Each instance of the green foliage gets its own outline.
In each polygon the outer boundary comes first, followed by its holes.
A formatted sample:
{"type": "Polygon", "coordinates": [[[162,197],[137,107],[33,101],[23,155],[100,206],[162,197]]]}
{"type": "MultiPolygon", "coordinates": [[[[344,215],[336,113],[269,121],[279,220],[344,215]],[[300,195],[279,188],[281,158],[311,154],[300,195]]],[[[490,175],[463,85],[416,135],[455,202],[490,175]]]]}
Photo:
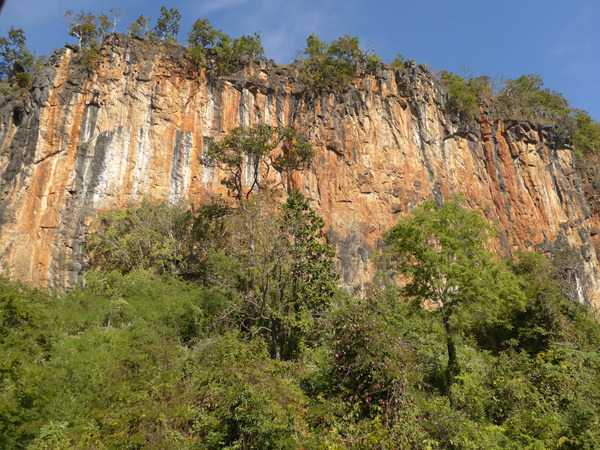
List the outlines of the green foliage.
{"type": "Polygon", "coordinates": [[[499,97],[511,113],[523,115],[525,117],[542,118],[546,117],[554,120],[567,118],[571,112],[568,102],[561,93],[543,87],[543,82],[542,77],[538,74],[525,75],[513,80],[506,80],[504,88],[500,92],[499,97]]]}
{"type": "Polygon", "coordinates": [[[136,20],[127,25],[128,35],[131,37],[139,38],[143,36],[151,33],[150,28],[151,18],[140,15],[136,20]]]}
{"type": "Polygon", "coordinates": [[[593,154],[600,155],[600,124],[597,120],[592,119],[588,112],[581,110],[574,110],[574,115],[576,127],[573,134],[574,146],[575,151],[579,156],[583,156],[593,154]]]}
{"type": "Polygon", "coordinates": [[[391,61],[389,65],[393,68],[401,71],[405,69],[405,58],[399,52],[396,57],[393,61],[391,61]]]}
{"type": "Polygon", "coordinates": [[[439,208],[433,202],[425,202],[414,210],[411,216],[403,219],[383,236],[388,247],[387,252],[393,267],[409,280],[402,289],[403,294],[430,308],[435,308],[435,313],[439,315],[446,331],[448,355],[448,384],[459,371],[453,334],[456,329],[471,331],[487,327],[492,324],[508,320],[508,312],[521,307],[525,301],[518,279],[497,262],[486,247],[490,226],[481,216],[479,211],[468,211],[457,200],[443,202],[439,208]]]}
{"type": "Polygon", "coordinates": [[[449,112],[455,114],[464,114],[468,120],[479,116],[479,105],[482,97],[491,95],[491,89],[488,77],[479,77],[475,78],[469,77],[463,77],[457,74],[446,71],[441,71],[441,79],[448,92],[448,101],[446,105],[449,112]]]}
{"type": "Polygon", "coordinates": [[[75,13],[71,10],[67,10],[63,13],[63,17],[67,24],[67,28],[69,35],[78,39],[78,47],[94,45],[101,36],[101,25],[97,16],[93,14],[82,11],[75,13]]]}
{"type": "Polygon", "coordinates": [[[190,278],[201,276],[208,251],[211,247],[219,245],[219,236],[222,230],[221,218],[227,213],[227,209],[219,204],[201,206],[197,211],[193,208],[188,209],[180,205],[171,205],[144,200],[138,205],[132,205],[123,210],[111,210],[100,216],[95,228],[88,241],[88,248],[93,266],[108,270],[117,269],[123,274],[139,268],[162,274],[190,278]]]}
{"type": "Polygon", "coordinates": [[[0,37],[0,91],[11,96],[19,96],[24,94],[30,87],[35,76],[46,59],[42,57],[37,57],[29,51],[25,43],[26,38],[22,29],[15,29],[12,27],[8,30],[7,37],[0,37]]]}
{"type": "Polygon", "coordinates": [[[306,336],[314,327],[321,314],[328,309],[334,290],[337,278],[332,269],[333,249],[319,240],[319,234],[324,222],[310,207],[306,198],[294,190],[282,208],[267,197],[258,197],[240,204],[239,208],[228,218],[230,238],[227,247],[213,256],[210,280],[224,292],[234,293],[228,313],[228,319],[252,336],[263,335],[270,341],[274,359],[290,359],[299,354],[306,342],[306,336]]]}
{"type": "Polygon", "coordinates": [[[322,41],[312,33],[307,39],[307,46],[300,54],[302,65],[300,73],[301,80],[310,88],[318,91],[328,88],[338,89],[346,87],[351,84],[359,73],[374,73],[380,63],[380,58],[368,51],[360,50],[358,37],[347,35],[342,36],[330,44],[322,41]]]}
{"type": "Polygon", "coordinates": [[[171,42],[177,42],[175,37],[179,32],[180,27],[179,22],[181,19],[181,15],[176,8],[167,9],[165,6],[161,6],[160,15],[152,32],[162,40],[167,40],[171,42]]]}
{"type": "Polygon", "coordinates": [[[0,283],[0,447],[5,448],[20,447],[37,433],[45,415],[43,409],[49,400],[41,392],[44,382],[44,367],[50,355],[56,336],[51,318],[47,311],[51,301],[41,293],[28,289],[17,283],[13,283],[2,276],[0,283]]]}
{"type": "Polygon", "coordinates": [[[276,128],[266,125],[257,125],[252,127],[237,127],[233,129],[220,142],[212,142],[205,151],[201,159],[202,164],[209,167],[216,167],[225,172],[228,176],[221,181],[229,190],[232,196],[237,199],[249,198],[252,193],[273,189],[287,182],[292,171],[301,169],[309,165],[314,153],[311,146],[293,129],[289,127],[276,128]],[[279,174],[279,181],[275,181],[270,178],[271,168],[279,174]],[[249,178],[249,183],[245,182],[245,178],[249,178]]]}
{"type": "Polygon", "coordinates": [[[188,51],[188,55],[191,61],[198,67],[210,67],[218,74],[225,74],[233,71],[242,63],[246,60],[251,60],[264,55],[264,51],[261,41],[260,33],[256,33],[252,36],[244,35],[238,38],[232,39],[229,35],[225,34],[220,30],[216,30],[212,27],[207,19],[198,19],[194,24],[192,29],[189,33],[188,40],[190,47],[188,51]]]}

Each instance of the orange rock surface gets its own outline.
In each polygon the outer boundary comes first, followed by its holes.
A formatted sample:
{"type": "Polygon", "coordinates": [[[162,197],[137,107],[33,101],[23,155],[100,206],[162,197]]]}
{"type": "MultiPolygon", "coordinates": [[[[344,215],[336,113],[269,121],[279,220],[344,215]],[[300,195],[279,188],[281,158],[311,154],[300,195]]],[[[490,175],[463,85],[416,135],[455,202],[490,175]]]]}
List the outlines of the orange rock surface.
{"type": "Polygon", "coordinates": [[[218,139],[235,126],[261,123],[295,126],[312,143],[317,154],[310,169],[293,176],[293,185],[311,198],[314,206],[326,221],[328,238],[338,249],[337,269],[346,288],[359,295],[373,276],[370,254],[377,248],[381,233],[423,201],[462,192],[471,208],[481,208],[487,218],[500,226],[498,251],[507,254],[519,249],[537,249],[549,254],[565,243],[579,248],[584,258],[587,292],[596,291],[598,262],[590,237],[589,208],[573,171],[570,139],[551,127],[491,119],[484,114],[478,122],[453,121],[445,111],[445,92],[425,66],[410,65],[404,73],[382,67],[376,76],[358,80],[348,91],[315,95],[304,91],[293,67],[280,67],[268,61],[257,62],[232,75],[219,78],[186,67],[183,47],[128,39],[117,34],[109,39],[94,71],[78,64],[73,49],[66,48],[52,57],[52,65],[42,72],[23,111],[3,110],[0,163],[1,179],[0,256],[13,275],[38,286],[71,287],[85,271],[85,235],[96,211],[126,204],[146,196],[174,201],[200,202],[207,194],[225,193],[218,170],[204,168],[198,160],[208,139],[218,139]]]}

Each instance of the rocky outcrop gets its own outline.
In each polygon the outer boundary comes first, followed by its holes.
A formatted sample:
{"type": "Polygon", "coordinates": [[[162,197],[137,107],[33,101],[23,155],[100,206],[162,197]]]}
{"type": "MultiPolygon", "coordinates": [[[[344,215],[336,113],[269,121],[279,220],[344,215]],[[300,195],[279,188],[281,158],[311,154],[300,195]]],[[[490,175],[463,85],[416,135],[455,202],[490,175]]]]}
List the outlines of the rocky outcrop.
{"type": "Polygon", "coordinates": [[[65,289],[73,285],[85,270],[85,235],[95,212],[149,196],[174,201],[199,202],[205,195],[224,192],[218,171],[201,166],[199,159],[207,142],[240,124],[293,125],[309,138],[317,153],[311,168],[293,177],[293,184],[309,196],[327,224],[328,238],[338,249],[337,267],[345,287],[359,294],[372,277],[370,254],[377,248],[381,233],[426,198],[441,202],[446,195],[462,192],[472,208],[481,208],[488,219],[500,225],[498,251],[507,254],[518,249],[537,249],[550,254],[566,244],[576,247],[584,259],[588,292],[594,292],[598,267],[587,203],[574,173],[570,137],[549,126],[495,119],[482,114],[480,121],[460,121],[447,115],[445,92],[424,65],[409,64],[404,72],[381,67],[376,76],[360,79],[352,89],[315,95],[305,91],[297,79],[295,67],[282,67],[266,60],[257,61],[232,75],[218,78],[186,66],[183,46],[129,39],[115,34],[105,42],[101,58],[93,70],[86,69],[72,48],[60,49],[36,81],[26,106],[18,108],[8,105],[2,110],[0,172],[0,256],[15,276],[35,284],[65,289]]]}

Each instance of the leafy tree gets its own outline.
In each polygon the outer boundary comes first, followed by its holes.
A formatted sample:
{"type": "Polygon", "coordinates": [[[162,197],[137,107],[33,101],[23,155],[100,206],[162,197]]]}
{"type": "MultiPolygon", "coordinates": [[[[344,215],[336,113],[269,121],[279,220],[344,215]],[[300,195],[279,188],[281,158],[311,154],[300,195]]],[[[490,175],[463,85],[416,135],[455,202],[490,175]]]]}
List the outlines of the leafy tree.
{"type": "Polygon", "coordinates": [[[150,26],[151,18],[140,15],[135,21],[127,25],[128,35],[131,37],[141,37],[150,33],[150,26]]]}
{"type": "Polygon", "coordinates": [[[264,50],[262,46],[260,33],[258,32],[251,36],[245,35],[240,37],[233,40],[233,53],[236,58],[249,59],[258,58],[264,54],[264,50]]]}
{"type": "Polygon", "coordinates": [[[358,37],[346,35],[340,37],[329,45],[312,33],[307,39],[307,46],[300,54],[302,65],[300,75],[303,82],[313,89],[320,90],[329,87],[338,88],[348,86],[360,71],[372,73],[380,62],[380,58],[368,51],[360,50],[358,37]]]}
{"type": "Polygon", "coordinates": [[[539,74],[528,74],[512,80],[506,80],[504,88],[500,92],[499,97],[506,107],[510,112],[520,114],[526,117],[532,117],[536,118],[545,117],[552,119],[566,118],[571,114],[571,109],[568,102],[561,93],[549,89],[544,87],[543,80],[539,74]]]}
{"type": "Polygon", "coordinates": [[[579,156],[594,154],[600,154],[600,123],[592,118],[587,111],[581,110],[574,110],[573,116],[574,115],[576,126],[575,131],[573,134],[574,144],[574,148],[579,156]]]}
{"type": "Polygon", "coordinates": [[[319,317],[328,307],[332,297],[337,279],[332,270],[333,249],[320,241],[319,233],[324,221],[309,207],[308,200],[294,190],[282,208],[268,197],[260,196],[242,202],[236,212],[229,217],[229,241],[224,250],[213,255],[211,281],[222,289],[236,294],[226,316],[251,336],[264,335],[270,341],[273,358],[289,359],[298,353],[305,341],[307,334],[314,326],[319,317]]]}
{"type": "Polygon", "coordinates": [[[211,167],[217,167],[226,173],[227,177],[221,181],[230,191],[235,199],[241,200],[248,197],[256,191],[262,191],[282,185],[287,181],[291,172],[307,166],[314,155],[312,148],[294,129],[287,127],[277,129],[267,125],[257,125],[252,127],[237,127],[231,130],[224,139],[218,142],[212,142],[201,158],[202,164],[211,167]],[[274,183],[269,177],[272,168],[280,174],[280,182],[274,183]]]}
{"type": "Polygon", "coordinates": [[[43,58],[38,58],[29,51],[25,43],[26,38],[22,29],[15,29],[12,27],[8,30],[7,37],[0,37],[0,79],[5,79],[9,84],[13,84],[19,89],[23,90],[28,88],[31,84],[34,76],[43,61],[43,58]]]}
{"type": "Polygon", "coordinates": [[[176,41],[175,37],[179,32],[180,27],[179,22],[181,15],[176,8],[167,9],[165,6],[161,6],[160,15],[154,28],[154,34],[158,36],[162,40],[176,41]]]}
{"type": "Polygon", "coordinates": [[[411,215],[401,220],[383,236],[388,247],[387,252],[395,268],[408,279],[401,291],[404,295],[415,300],[424,306],[433,308],[442,321],[446,335],[448,360],[446,376],[446,389],[459,372],[454,335],[457,330],[481,327],[507,319],[506,312],[521,308],[524,301],[518,278],[507,271],[486,248],[490,226],[481,216],[479,211],[468,211],[460,203],[459,199],[444,202],[438,209],[433,202],[426,202],[415,209],[411,215]]]}
{"type": "Polygon", "coordinates": [[[405,58],[399,52],[396,57],[390,64],[392,68],[400,70],[404,70],[405,68],[405,58]]]}
{"type": "Polygon", "coordinates": [[[487,95],[491,95],[491,90],[489,78],[484,76],[475,78],[470,76],[464,77],[454,73],[446,71],[441,71],[441,78],[442,81],[448,91],[448,101],[446,105],[449,112],[455,114],[464,114],[468,118],[473,118],[479,116],[479,105],[482,98],[487,95]]]}
{"type": "Polygon", "coordinates": [[[213,55],[216,59],[215,69],[221,73],[226,73],[234,70],[241,61],[245,59],[252,59],[264,55],[264,50],[262,46],[260,34],[256,33],[252,36],[245,35],[238,38],[233,39],[219,30],[215,30],[211,25],[207,19],[198,19],[191,30],[188,35],[188,40],[190,47],[188,54],[193,62],[201,67],[207,66],[207,59],[209,55],[213,55]]]}
{"type": "Polygon", "coordinates": [[[78,47],[90,45],[100,37],[100,24],[98,18],[94,14],[81,11],[75,14],[72,10],[68,10],[63,13],[63,17],[67,24],[67,28],[70,36],[78,38],[78,47]]]}

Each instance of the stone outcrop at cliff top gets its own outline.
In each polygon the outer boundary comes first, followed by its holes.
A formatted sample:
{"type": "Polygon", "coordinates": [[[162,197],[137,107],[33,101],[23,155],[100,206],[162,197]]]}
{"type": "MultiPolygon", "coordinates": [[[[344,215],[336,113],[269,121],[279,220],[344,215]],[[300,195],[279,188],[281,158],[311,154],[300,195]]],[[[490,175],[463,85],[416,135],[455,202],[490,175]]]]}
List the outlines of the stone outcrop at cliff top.
{"type": "Polygon", "coordinates": [[[25,108],[9,104],[2,109],[0,172],[0,256],[15,276],[40,286],[71,287],[85,271],[85,236],[95,212],[146,197],[197,202],[210,193],[224,193],[220,173],[201,166],[199,159],[208,140],[218,139],[234,126],[260,123],[294,126],[310,140],[317,153],[311,169],[295,175],[292,183],[310,197],[316,209],[325,218],[328,240],[338,248],[337,268],[347,289],[360,293],[372,275],[369,259],[382,233],[424,199],[440,200],[451,193],[463,193],[471,207],[482,208],[486,217],[500,227],[498,250],[507,254],[517,249],[536,249],[549,253],[566,244],[574,246],[583,256],[588,294],[595,291],[598,264],[591,237],[589,209],[573,170],[570,137],[549,126],[483,117],[477,122],[452,121],[444,109],[446,97],[437,80],[424,65],[411,64],[402,72],[382,67],[375,76],[360,79],[351,90],[315,95],[305,91],[297,79],[297,70],[264,60],[251,64],[236,74],[219,78],[186,69],[184,48],[176,45],[129,39],[115,34],[106,41],[95,70],[88,70],[70,47],[57,52],[35,82],[25,108]]]}

